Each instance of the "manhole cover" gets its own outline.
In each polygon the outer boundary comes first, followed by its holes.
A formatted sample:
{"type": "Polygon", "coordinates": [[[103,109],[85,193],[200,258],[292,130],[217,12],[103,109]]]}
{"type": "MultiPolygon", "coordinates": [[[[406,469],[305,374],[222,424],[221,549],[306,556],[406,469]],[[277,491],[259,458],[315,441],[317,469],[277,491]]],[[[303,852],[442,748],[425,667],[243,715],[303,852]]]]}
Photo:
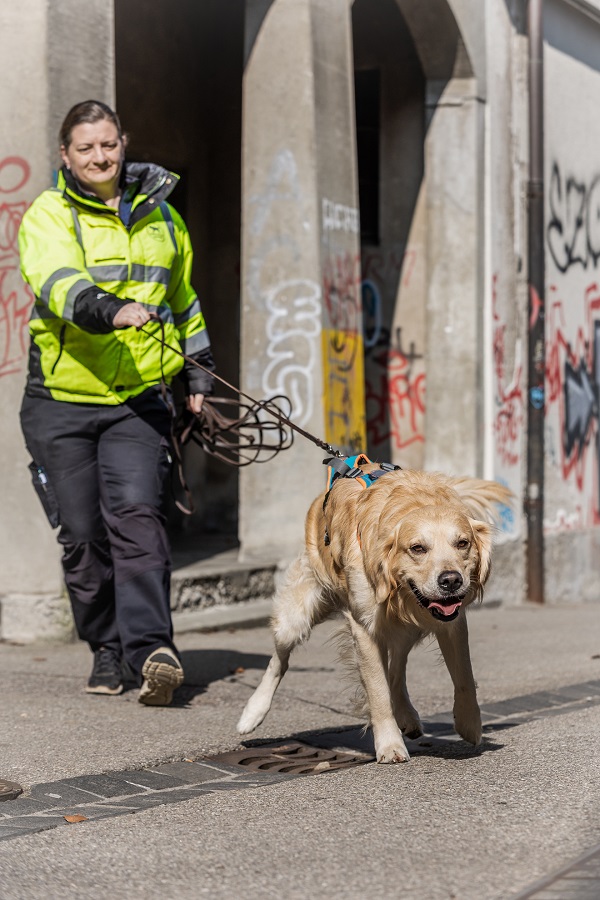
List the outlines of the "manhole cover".
{"type": "Polygon", "coordinates": [[[0,778],[0,802],[14,799],[21,794],[23,790],[21,786],[15,783],[0,778]]]}
{"type": "Polygon", "coordinates": [[[294,741],[281,744],[261,746],[223,754],[213,758],[232,765],[236,765],[252,771],[276,772],[301,775],[319,774],[323,772],[352,767],[373,761],[373,757],[366,754],[355,754],[315,747],[294,741]]]}

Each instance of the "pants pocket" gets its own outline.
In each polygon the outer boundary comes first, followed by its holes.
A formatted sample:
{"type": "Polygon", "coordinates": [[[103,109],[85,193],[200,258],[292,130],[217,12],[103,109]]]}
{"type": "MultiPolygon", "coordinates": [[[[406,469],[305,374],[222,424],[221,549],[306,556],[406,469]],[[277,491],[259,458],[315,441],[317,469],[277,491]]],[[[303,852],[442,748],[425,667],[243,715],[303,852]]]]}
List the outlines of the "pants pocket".
{"type": "Polygon", "coordinates": [[[34,488],[42,505],[52,529],[58,527],[60,523],[58,502],[51,484],[43,467],[31,462],[28,467],[30,471],[34,488]]]}

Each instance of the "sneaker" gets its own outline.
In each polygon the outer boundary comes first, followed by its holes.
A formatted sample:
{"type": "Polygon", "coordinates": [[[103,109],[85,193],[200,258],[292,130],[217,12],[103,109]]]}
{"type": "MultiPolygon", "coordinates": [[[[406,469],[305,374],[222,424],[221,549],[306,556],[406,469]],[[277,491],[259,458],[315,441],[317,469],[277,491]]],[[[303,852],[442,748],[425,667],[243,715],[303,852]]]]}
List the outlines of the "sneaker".
{"type": "Polygon", "coordinates": [[[144,663],[142,670],[143,683],[139,695],[139,702],[147,705],[166,706],[171,703],[174,690],[182,684],[184,679],[184,673],[178,658],[170,648],[162,647],[151,653],[144,663]]]}
{"type": "Polygon", "coordinates": [[[86,693],[104,695],[119,695],[123,690],[121,667],[121,658],[117,651],[108,647],[102,647],[94,652],[94,662],[92,672],[85,689],[86,693]]]}

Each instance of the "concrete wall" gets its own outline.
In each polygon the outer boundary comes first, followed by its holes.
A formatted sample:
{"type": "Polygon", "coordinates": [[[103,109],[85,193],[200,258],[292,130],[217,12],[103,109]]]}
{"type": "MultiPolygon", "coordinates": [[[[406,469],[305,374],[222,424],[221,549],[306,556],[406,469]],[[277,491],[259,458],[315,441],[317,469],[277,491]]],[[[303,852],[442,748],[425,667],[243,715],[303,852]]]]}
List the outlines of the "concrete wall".
{"type": "Polygon", "coordinates": [[[0,51],[3,62],[0,107],[4,124],[0,140],[0,415],[3,425],[0,435],[0,494],[3,503],[0,518],[0,635],[6,639],[22,640],[32,636],[59,637],[71,632],[71,623],[63,596],[58,547],[29,481],[28,462],[17,417],[25,380],[26,357],[29,343],[27,325],[32,298],[19,277],[16,235],[23,212],[36,195],[51,184],[52,170],[59,160],[57,132],[63,117],[72,104],[89,95],[113,102],[112,8],[102,0],[91,0],[86,5],[86,16],[81,18],[76,0],[61,0],[61,4],[49,4],[42,0],[26,0],[18,5],[2,4],[0,11],[0,51]],[[65,52],[65,41],[75,19],[79,22],[77,41],[69,43],[69,53],[65,52]]]}
{"type": "Polygon", "coordinates": [[[546,232],[546,373],[546,457],[545,474],[546,590],[549,603],[600,598],[600,492],[600,445],[598,411],[600,384],[600,162],[598,153],[600,122],[596,113],[600,96],[600,4],[595,18],[557,0],[547,0],[544,17],[546,232]]]}
{"type": "Polygon", "coordinates": [[[504,508],[497,543],[495,571],[488,591],[489,599],[515,603],[524,600],[525,584],[522,503],[526,456],[527,336],[528,327],[526,190],[528,173],[527,40],[523,32],[524,22],[503,3],[489,2],[487,6],[486,25],[487,46],[494,50],[488,54],[486,68],[487,102],[485,160],[485,269],[482,300],[484,305],[484,368],[483,372],[484,398],[484,474],[505,484],[512,490],[515,498],[513,509],[504,508]]]}

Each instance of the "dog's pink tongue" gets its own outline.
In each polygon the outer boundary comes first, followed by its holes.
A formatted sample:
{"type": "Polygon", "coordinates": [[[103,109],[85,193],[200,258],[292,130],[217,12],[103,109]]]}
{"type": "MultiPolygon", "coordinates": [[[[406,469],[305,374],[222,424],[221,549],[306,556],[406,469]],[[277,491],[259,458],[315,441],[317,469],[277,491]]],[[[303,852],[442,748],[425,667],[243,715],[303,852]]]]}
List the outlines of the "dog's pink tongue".
{"type": "Polygon", "coordinates": [[[453,614],[461,605],[461,601],[451,604],[443,605],[434,601],[430,601],[428,609],[434,608],[438,609],[443,616],[449,616],[453,614]]]}

